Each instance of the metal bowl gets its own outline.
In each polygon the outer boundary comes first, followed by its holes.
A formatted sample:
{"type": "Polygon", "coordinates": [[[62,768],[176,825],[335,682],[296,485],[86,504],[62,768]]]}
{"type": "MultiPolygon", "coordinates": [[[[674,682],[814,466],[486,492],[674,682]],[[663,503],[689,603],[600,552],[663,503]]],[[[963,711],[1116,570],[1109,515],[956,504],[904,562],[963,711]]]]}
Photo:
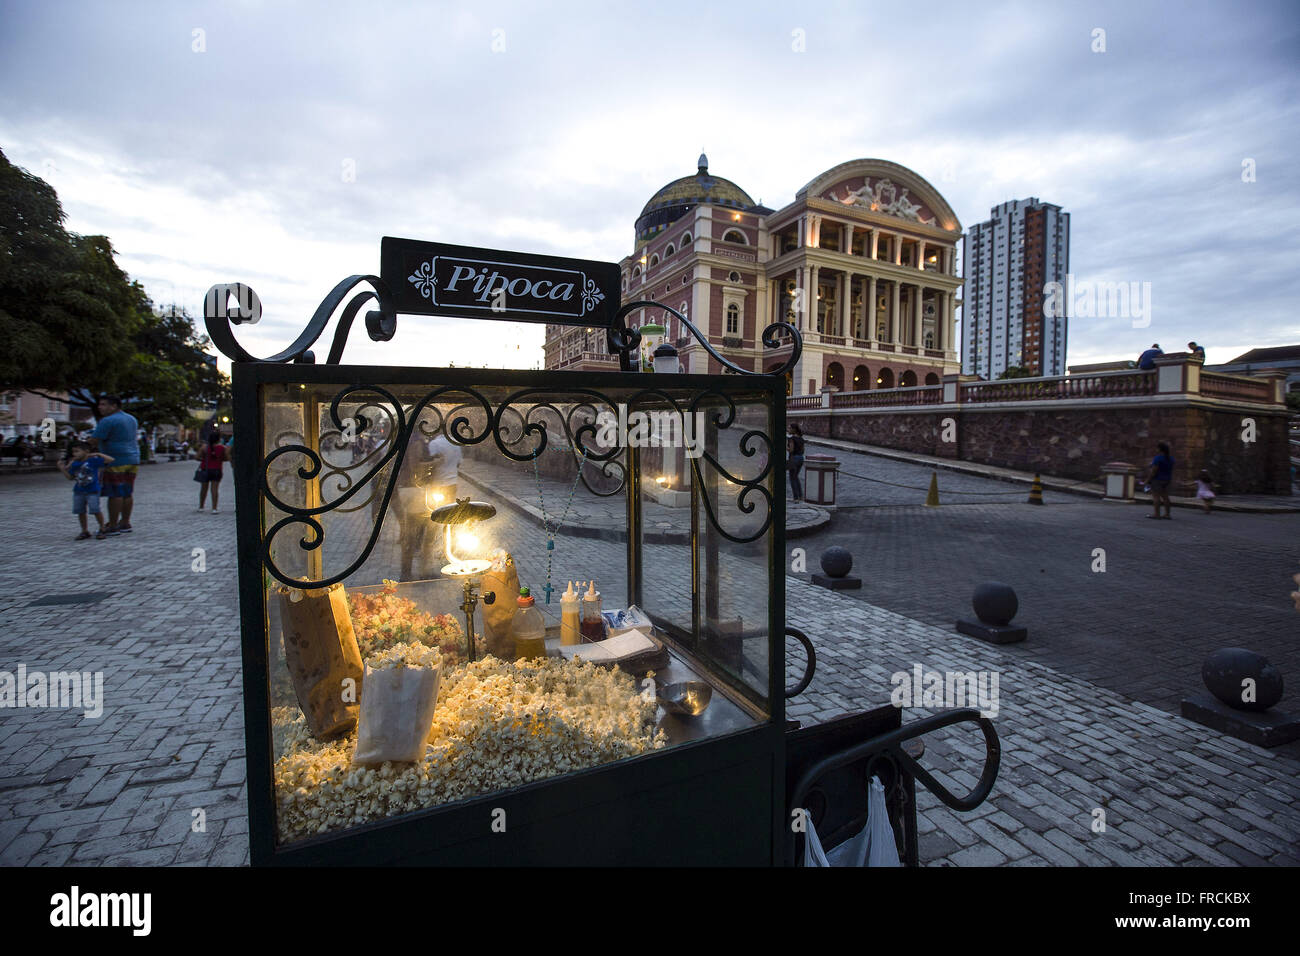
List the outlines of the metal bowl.
{"type": "Polygon", "coordinates": [[[658,702],[667,712],[685,716],[698,716],[706,710],[711,700],[712,688],[708,683],[697,681],[687,681],[666,685],[658,689],[656,694],[658,702]]]}

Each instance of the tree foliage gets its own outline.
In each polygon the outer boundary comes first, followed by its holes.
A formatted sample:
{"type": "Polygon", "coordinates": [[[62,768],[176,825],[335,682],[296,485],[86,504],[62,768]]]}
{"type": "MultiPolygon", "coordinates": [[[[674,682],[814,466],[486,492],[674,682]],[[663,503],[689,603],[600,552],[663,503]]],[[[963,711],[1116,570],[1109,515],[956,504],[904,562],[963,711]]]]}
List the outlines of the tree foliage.
{"type": "Polygon", "coordinates": [[[1023,378],[1036,377],[1036,373],[1032,370],[1021,366],[1010,366],[997,376],[998,380],[1023,378]]]}
{"type": "Polygon", "coordinates": [[[70,404],[94,409],[99,393],[117,393],[142,425],[183,421],[188,408],[220,401],[228,394],[228,380],[204,357],[207,338],[198,334],[188,314],[174,308],[158,315],[140,283],[132,281],[115,263],[113,246],[107,237],[73,235],[64,228],[65,214],[54,190],[41,179],[10,163],[0,150],[0,342],[0,391],[30,390],[38,394],[65,393],[70,404]]]}

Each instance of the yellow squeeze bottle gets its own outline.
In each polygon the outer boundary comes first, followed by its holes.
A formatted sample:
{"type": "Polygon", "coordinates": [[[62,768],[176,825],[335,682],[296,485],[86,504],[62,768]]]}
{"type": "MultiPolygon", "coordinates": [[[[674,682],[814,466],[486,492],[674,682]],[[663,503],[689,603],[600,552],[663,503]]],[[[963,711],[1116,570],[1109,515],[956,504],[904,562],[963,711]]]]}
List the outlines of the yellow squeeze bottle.
{"type": "Polygon", "coordinates": [[[576,645],[581,642],[580,630],[579,603],[580,599],[578,593],[573,590],[573,581],[569,581],[567,590],[561,595],[561,644],[567,646],[576,645]]]}

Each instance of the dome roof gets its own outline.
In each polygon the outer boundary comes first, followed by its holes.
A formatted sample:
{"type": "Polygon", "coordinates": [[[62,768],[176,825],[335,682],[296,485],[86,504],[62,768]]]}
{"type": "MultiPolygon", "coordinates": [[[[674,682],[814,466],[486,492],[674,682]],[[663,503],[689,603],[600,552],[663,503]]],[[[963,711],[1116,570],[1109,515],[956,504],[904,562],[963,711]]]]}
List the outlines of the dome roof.
{"type": "Polygon", "coordinates": [[[638,244],[643,243],[701,203],[713,204],[747,210],[754,206],[754,202],[743,189],[729,180],[709,174],[707,156],[703,153],[699,156],[696,174],[672,181],[656,192],[646,204],[636,222],[636,235],[638,244]]]}

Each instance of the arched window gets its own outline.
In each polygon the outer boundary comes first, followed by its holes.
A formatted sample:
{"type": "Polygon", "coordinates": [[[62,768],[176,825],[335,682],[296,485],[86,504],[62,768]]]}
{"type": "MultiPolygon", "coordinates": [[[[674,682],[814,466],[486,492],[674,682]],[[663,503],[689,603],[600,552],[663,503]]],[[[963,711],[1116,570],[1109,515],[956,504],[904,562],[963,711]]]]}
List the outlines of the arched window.
{"type": "Polygon", "coordinates": [[[860,365],[855,368],[852,390],[866,390],[872,387],[872,383],[869,370],[866,366],[860,365]]]}
{"type": "Polygon", "coordinates": [[[928,349],[934,349],[934,332],[926,332],[924,339],[924,347],[928,349]]]}
{"type": "Polygon", "coordinates": [[[666,258],[674,254],[676,250],[673,244],[669,243],[665,249],[664,254],[665,258],[666,258]]]}
{"type": "Polygon", "coordinates": [[[722,238],[723,242],[736,244],[747,245],[746,239],[744,235],[740,230],[730,229],[725,232],[722,238]]]}
{"type": "Polygon", "coordinates": [[[887,389],[894,387],[894,374],[891,368],[881,368],[876,381],[878,387],[887,389]]]}
{"type": "Polygon", "coordinates": [[[659,262],[660,258],[658,254],[651,255],[649,262],[649,266],[652,267],[656,266],[659,262]]]}
{"type": "Polygon", "coordinates": [[[665,287],[665,293],[670,295],[671,291],[671,283],[667,283],[665,287]]]}
{"type": "Polygon", "coordinates": [[[731,271],[728,275],[728,281],[735,283],[739,283],[741,281],[741,277],[739,273],[735,271],[731,271]]]}
{"type": "Polygon", "coordinates": [[[837,362],[833,362],[827,367],[826,385],[835,387],[843,391],[844,389],[844,376],[843,367],[837,362]]]}
{"type": "Polygon", "coordinates": [[[882,342],[886,336],[886,323],[882,322],[878,324],[877,331],[877,339],[882,342]]]}
{"type": "Polygon", "coordinates": [[[738,335],[739,331],[740,313],[738,304],[733,302],[728,305],[726,309],[726,334],[732,336],[738,335]]]}
{"type": "Polygon", "coordinates": [[[931,372],[926,374],[925,383],[927,385],[935,385],[940,384],[940,377],[935,373],[931,372]]]}
{"type": "Polygon", "coordinates": [[[642,276],[642,270],[639,265],[634,268],[633,275],[634,278],[642,276]]]}
{"type": "Polygon", "coordinates": [[[693,240],[692,234],[688,231],[682,235],[680,242],[683,247],[692,242],[693,240]]]}
{"type": "Polygon", "coordinates": [[[914,370],[909,369],[903,372],[899,380],[900,387],[914,387],[917,383],[917,377],[914,370]]]}

